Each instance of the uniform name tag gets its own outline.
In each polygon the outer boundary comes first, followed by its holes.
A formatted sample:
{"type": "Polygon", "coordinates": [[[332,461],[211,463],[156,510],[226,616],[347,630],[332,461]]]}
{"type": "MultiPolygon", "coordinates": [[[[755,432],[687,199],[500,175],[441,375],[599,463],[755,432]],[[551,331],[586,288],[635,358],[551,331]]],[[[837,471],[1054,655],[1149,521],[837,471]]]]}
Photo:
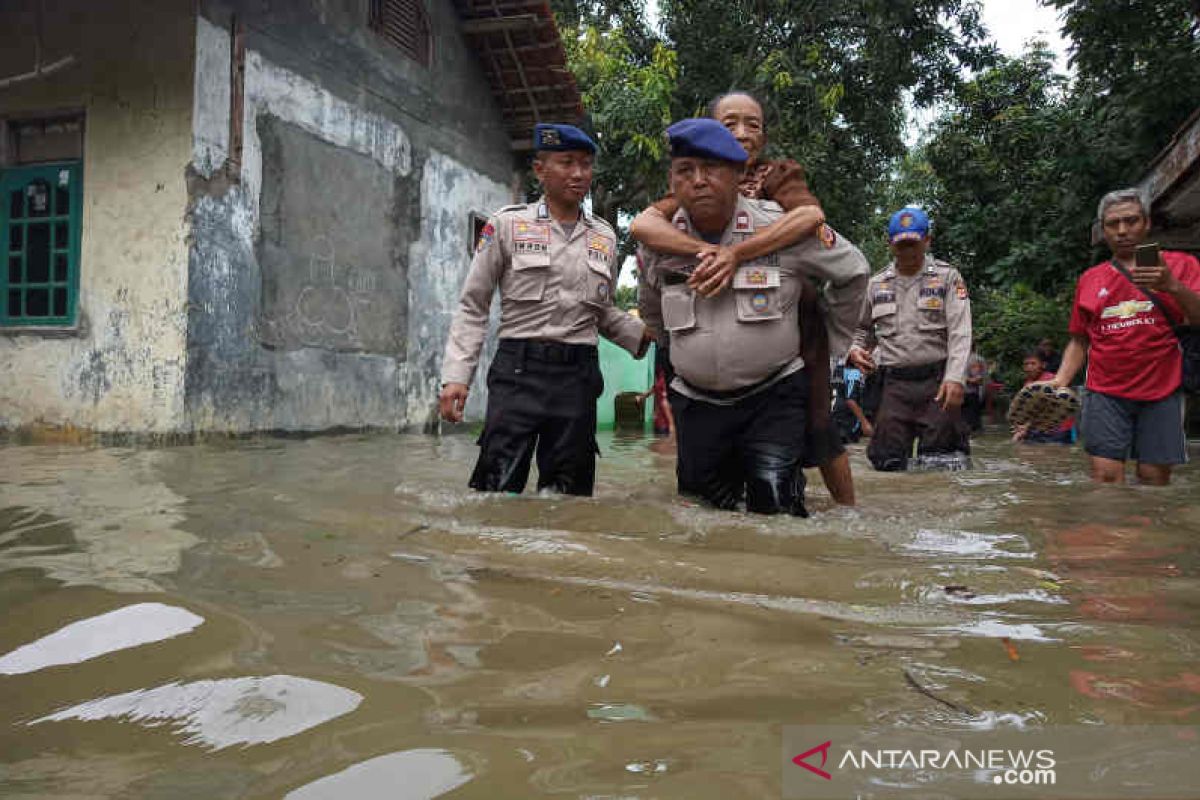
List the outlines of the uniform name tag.
{"type": "Polygon", "coordinates": [[[513,242],[529,242],[550,245],[551,229],[549,223],[539,222],[533,222],[526,220],[513,220],[513,242]]]}
{"type": "Polygon", "coordinates": [[[934,296],[923,296],[918,299],[918,309],[925,310],[939,310],[943,308],[944,302],[941,296],[932,295],[934,296]]]}
{"type": "Polygon", "coordinates": [[[733,289],[755,289],[778,288],[781,284],[781,275],[778,267],[752,265],[739,268],[735,273],[733,285],[733,289]]]}

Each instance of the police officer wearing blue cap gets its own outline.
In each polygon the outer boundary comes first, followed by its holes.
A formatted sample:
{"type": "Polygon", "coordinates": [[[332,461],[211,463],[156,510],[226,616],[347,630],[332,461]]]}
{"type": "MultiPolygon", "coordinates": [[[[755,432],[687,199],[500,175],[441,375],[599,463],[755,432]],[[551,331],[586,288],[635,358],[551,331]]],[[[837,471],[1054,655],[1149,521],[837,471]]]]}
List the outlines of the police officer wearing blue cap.
{"type": "Polygon", "coordinates": [[[915,439],[919,461],[925,467],[960,469],[969,465],[969,430],[961,415],[965,375],[970,354],[972,335],[970,303],[965,283],[956,268],[929,255],[930,219],[921,208],[905,207],[891,215],[887,235],[894,260],[871,279],[848,360],[868,373],[877,370],[883,381],[882,396],[867,457],[878,471],[907,470],[915,439]],[[870,353],[877,348],[877,359],[870,353]]]}
{"type": "MultiPolygon", "coordinates": [[[[735,508],[744,500],[749,512],[804,514],[802,462],[808,387],[801,349],[800,309],[801,279],[805,275],[829,282],[827,296],[830,318],[850,327],[860,307],[867,266],[856,251],[834,259],[824,257],[825,244],[812,238],[738,265],[730,290],[714,295],[701,294],[687,282],[700,260],[698,255],[670,255],[641,247],[639,306],[648,326],[668,332],[674,377],[669,394],[678,436],[677,480],[680,492],[699,497],[720,508],[735,508]]],[[[730,131],[715,119],[684,119],[667,129],[671,153],[670,184],[680,206],[672,221],[680,229],[711,244],[732,246],[782,218],[783,210],[775,203],[744,198],[737,187],[748,155],[730,131]]]]}
{"type": "Polygon", "coordinates": [[[490,305],[497,287],[500,294],[499,344],[487,377],[488,401],[479,457],[468,485],[478,490],[522,492],[536,451],[539,488],[590,496],[594,486],[596,402],[603,388],[597,351],[597,335],[602,335],[640,358],[652,337],[640,320],[613,305],[618,269],[617,237],[610,225],[581,208],[591,185],[595,144],[582,130],[566,124],[538,124],[534,131],[534,171],[545,192],[536,203],[507,206],[495,214],[482,230],[451,328],[443,362],[440,413],[446,421],[460,422],[487,331],[490,305]]]}

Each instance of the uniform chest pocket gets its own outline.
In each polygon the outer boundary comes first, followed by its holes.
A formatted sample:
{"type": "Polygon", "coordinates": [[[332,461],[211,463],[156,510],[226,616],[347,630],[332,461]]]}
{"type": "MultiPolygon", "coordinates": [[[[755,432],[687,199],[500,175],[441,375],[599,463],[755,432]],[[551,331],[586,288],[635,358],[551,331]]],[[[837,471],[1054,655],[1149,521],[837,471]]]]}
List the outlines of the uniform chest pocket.
{"type": "Polygon", "coordinates": [[[506,276],[502,294],[508,299],[519,301],[540,301],[543,296],[550,268],[549,252],[515,255],[511,267],[506,276]]]}
{"type": "Polygon", "coordinates": [[[879,335],[887,336],[895,332],[896,325],[897,307],[895,302],[888,303],[877,303],[872,306],[872,320],[879,335]]]}
{"type": "Polygon", "coordinates": [[[595,262],[589,258],[588,268],[586,272],[584,292],[584,303],[593,306],[608,306],[612,304],[613,294],[612,279],[606,264],[595,262]]]}
{"type": "Polygon", "coordinates": [[[764,266],[747,266],[739,269],[734,275],[733,288],[737,309],[737,319],[742,322],[758,322],[780,319],[783,315],[781,291],[781,275],[778,267],[764,266]]]}
{"type": "Polygon", "coordinates": [[[918,311],[918,329],[924,331],[944,330],[947,326],[944,310],[940,306],[936,308],[920,308],[918,311]]]}
{"type": "Polygon", "coordinates": [[[696,326],[695,303],[695,294],[685,283],[664,286],[661,298],[663,321],[665,329],[672,332],[679,332],[689,330],[696,326]]]}

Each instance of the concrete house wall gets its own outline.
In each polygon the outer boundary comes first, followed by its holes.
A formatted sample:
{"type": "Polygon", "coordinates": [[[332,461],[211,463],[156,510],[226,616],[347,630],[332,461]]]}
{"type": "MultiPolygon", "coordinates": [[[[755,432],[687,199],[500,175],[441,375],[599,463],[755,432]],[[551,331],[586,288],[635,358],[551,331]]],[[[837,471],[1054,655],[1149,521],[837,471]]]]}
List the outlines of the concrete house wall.
{"type": "MultiPolygon", "coordinates": [[[[79,325],[68,331],[0,331],[0,428],[69,424],[93,430],[157,433],[419,426],[426,421],[436,399],[440,357],[472,244],[471,219],[512,201],[515,165],[508,137],[480,66],[459,33],[457,14],[449,0],[427,2],[433,54],[428,68],[410,59],[369,28],[370,0],[294,0],[289,3],[121,0],[55,4],[44,20],[43,61],[62,51],[77,55],[73,68],[0,90],[0,115],[78,107],[85,112],[83,233],[79,325]]],[[[11,75],[29,70],[34,48],[20,49],[22,34],[34,29],[28,0],[22,9],[0,9],[0,70],[11,75]]]]}
{"type": "Polygon", "coordinates": [[[484,215],[510,201],[514,166],[509,142],[479,65],[463,43],[451,3],[428,5],[433,59],[428,69],[407,58],[368,27],[369,0],[301,0],[265,9],[264,3],[203,4],[197,29],[196,134],[190,212],[193,243],[189,257],[187,413],[193,427],[208,430],[313,430],[344,426],[392,428],[423,424],[435,404],[441,351],[471,248],[470,212],[484,215]],[[245,27],[245,79],[241,159],[233,177],[220,168],[228,152],[230,35],[236,23],[245,27]]]}
{"type": "MultiPolygon", "coordinates": [[[[84,112],[82,241],[78,323],[73,328],[48,331],[0,330],[0,427],[70,424],[99,430],[174,431],[186,427],[184,396],[188,230],[183,214],[188,198],[183,170],[191,156],[195,19],[193,4],[187,0],[121,1],[66,0],[42,5],[41,63],[50,64],[71,56],[72,62],[52,74],[0,87],[0,117],[38,116],[60,111],[84,112]]],[[[0,80],[33,71],[37,54],[35,0],[0,3],[0,80]]]]}

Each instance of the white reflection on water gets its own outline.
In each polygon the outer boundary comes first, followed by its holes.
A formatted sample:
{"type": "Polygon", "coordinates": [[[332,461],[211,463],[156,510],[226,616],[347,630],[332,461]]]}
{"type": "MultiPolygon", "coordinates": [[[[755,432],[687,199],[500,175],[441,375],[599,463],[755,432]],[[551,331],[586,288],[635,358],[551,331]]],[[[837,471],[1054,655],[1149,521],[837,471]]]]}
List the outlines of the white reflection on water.
{"type": "Polygon", "coordinates": [[[157,603],[141,603],[128,606],[103,614],[74,622],[44,637],[14,650],[0,658],[0,674],[23,674],[58,665],[78,663],[112,652],[172,638],[189,632],[204,622],[203,618],[185,609],[157,603]]]}
{"type": "Polygon", "coordinates": [[[384,755],[352,766],[342,771],[314,781],[287,794],[284,800],[340,800],[345,797],[360,800],[383,798],[390,800],[431,800],[455,789],[471,780],[473,776],[450,752],[438,749],[415,749],[384,755]]]}
{"type": "Polygon", "coordinates": [[[297,734],[354,710],[364,698],[358,693],[332,684],[286,675],[199,681],[185,684],[173,683],[162,686],[89,701],[32,721],[30,725],[53,721],[123,718],[151,727],[171,724],[178,735],[186,735],[185,743],[202,745],[217,750],[230,746],[268,743],[297,734]]]}

